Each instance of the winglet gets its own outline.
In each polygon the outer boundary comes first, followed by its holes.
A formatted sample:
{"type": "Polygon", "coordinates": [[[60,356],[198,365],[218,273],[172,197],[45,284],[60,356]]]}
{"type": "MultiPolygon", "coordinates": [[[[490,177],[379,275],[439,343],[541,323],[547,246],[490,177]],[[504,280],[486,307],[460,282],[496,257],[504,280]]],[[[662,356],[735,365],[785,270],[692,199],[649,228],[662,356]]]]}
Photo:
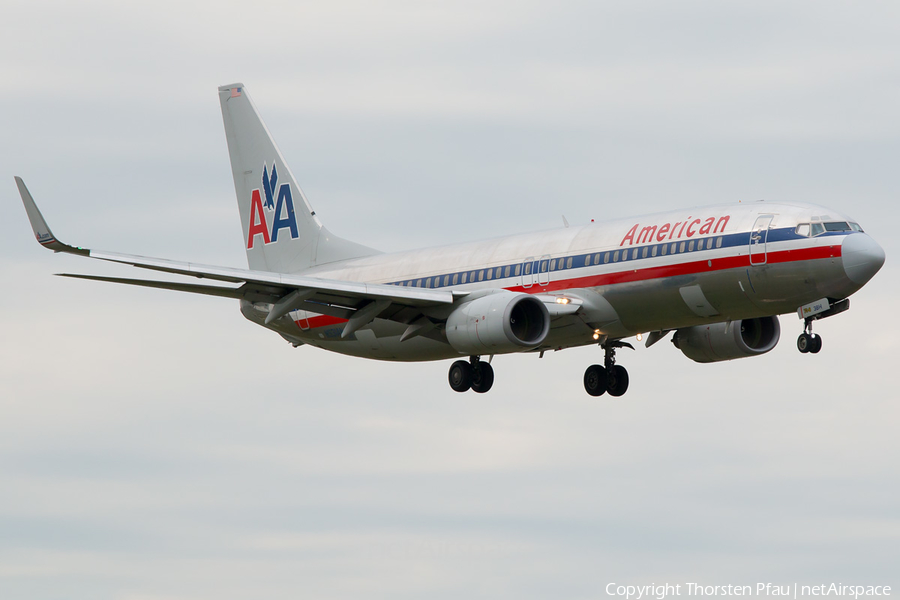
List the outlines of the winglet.
{"type": "Polygon", "coordinates": [[[56,252],[63,252],[86,255],[90,253],[88,249],[72,247],[59,241],[53,234],[35,203],[23,180],[19,176],[14,177],[28,217],[37,240],[41,245],[56,252]]]}

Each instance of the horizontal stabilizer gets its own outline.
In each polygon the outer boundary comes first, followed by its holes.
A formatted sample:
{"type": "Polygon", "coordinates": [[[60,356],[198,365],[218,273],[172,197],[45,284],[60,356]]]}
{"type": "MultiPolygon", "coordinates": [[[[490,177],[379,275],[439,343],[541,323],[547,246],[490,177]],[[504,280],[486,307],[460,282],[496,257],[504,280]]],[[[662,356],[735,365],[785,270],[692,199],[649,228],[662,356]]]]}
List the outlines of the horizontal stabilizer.
{"type": "Polygon", "coordinates": [[[215,296],[239,299],[243,294],[242,289],[223,286],[215,286],[199,284],[124,278],[77,274],[61,273],[57,276],[71,278],[124,284],[145,287],[178,291],[215,296]]]}

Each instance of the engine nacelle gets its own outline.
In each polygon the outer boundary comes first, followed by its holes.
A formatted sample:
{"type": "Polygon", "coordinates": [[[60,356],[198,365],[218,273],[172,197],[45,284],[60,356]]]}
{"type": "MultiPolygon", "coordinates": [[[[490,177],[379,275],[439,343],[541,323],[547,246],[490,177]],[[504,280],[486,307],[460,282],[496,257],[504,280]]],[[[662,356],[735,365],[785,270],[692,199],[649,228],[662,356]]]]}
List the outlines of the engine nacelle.
{"type": "Polygon", "coordinates": [[[446,335],[451,346],[461,353],[472,355],[507,353],[525,350],[539,346],[547,337],[550,327],[550,318],[548,310],[540,300],[527,294],[502,291],[466,302],[452,312],[446,321],[446,335]]]}
{"type": "Polygon", "coordinates": [[[689,358],[697,362],[706,363],[730,360],[764,354],[774,348],[780,339],[780,325],[777,317],[773,316],[691,327],[677,330],[673,338],[673,343],[689,358]]]}

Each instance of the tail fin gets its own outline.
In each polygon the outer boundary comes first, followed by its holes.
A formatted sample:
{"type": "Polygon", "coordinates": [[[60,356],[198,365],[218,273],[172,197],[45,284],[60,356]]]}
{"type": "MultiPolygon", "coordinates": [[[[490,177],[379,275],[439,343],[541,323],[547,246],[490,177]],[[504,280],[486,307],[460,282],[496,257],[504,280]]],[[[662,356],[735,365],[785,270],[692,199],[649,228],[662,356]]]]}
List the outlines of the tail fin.
{"type": "Polygon", "coordinates": [[[283,157],[242,84],[236,83],[218,89],[237,198],[243,227],[244,241],[250,269],[285,273],[294,273],[322,264],[375,254],[379,251],[333,236],[320,222],[286,164],[283,157]]]}

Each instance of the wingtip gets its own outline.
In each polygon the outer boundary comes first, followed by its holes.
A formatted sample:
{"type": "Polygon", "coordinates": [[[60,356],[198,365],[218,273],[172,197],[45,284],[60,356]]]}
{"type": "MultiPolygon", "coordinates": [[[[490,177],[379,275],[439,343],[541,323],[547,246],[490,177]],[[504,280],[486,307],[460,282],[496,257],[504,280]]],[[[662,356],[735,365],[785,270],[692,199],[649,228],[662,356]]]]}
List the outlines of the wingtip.
{"type": "Polygon", "coordinates": [[[58,240],[51,231],[24,182],[21,177],[15,176],[16,181],[24,207],[36,239],[42,246],[56,252],[65,252],[85,255],[89,254],[89,250],[70,246],[58,240]]]}

